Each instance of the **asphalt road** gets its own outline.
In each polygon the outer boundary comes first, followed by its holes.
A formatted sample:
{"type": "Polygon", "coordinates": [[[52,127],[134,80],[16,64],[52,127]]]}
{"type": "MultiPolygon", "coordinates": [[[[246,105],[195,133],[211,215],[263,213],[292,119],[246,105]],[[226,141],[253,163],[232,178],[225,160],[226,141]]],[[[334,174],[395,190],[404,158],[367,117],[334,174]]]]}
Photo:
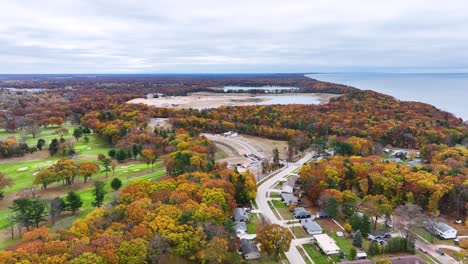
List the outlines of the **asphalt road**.
{"type": "MultiPolygon", "coordinates": [[[[261,183],[257,190],[257,196],[256,201],[259,211],[261,211],[264,217],[272,223],[287,227],[284,222],[277,219],[275,215],[271,209],[268,204],[268,198],[270,190],[279,180],[284,178],[298,168],[308,161],[312,158],[312,154],[308,153],[302,159],[295,163],[290,163],[275,174],[275,175],[261,183]]],[[[296,247],[296,246],[303,242],[298,239],[293,239],[291,246],[289,251],[285,253],[290,263],[301,264],[306,263],[296,247]]]]}

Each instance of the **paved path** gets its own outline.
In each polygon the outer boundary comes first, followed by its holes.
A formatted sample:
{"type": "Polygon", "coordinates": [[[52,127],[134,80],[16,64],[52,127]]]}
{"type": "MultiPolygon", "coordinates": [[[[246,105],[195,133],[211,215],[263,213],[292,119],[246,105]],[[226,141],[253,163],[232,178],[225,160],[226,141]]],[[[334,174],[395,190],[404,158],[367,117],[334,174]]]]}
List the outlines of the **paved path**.
{"type": "MultiPolygon", "coordinates": [[[[268,204],[268,195],[271,189],[280,179],[284,178],[298,168],[308,161],[312,158],[312,154],[308,153],[302,159],[295,163],[290,163],[286,166],[281,169],[273,176],[264,181],[258,186],[256,202],[259,210],[262,212],[263,216],[267,219],[272,223],[287,227],[287,224],[283,221],[277,219],[275,215],[271,209],[268,204]]],[[[293,239],[291,246],[289,251],[285,253],[290,263],[299,264],[304,264],[306,263],[301,255],[297,249],[296,246],[300,245],[306,241],[305,239],[293,239]]],[[[310,242],[310,239],[306,242],[310,242]]]]}

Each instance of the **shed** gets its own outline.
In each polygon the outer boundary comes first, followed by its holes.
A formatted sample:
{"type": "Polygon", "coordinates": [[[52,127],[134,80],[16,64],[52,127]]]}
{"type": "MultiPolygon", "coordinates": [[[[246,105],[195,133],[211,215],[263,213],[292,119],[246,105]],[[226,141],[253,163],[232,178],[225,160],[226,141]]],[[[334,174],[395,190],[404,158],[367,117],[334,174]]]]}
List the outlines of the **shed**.
{"type": "Polygon", "coordinates": [[[247,260],[256,259],[258,259],[260,256],[260,252],[256,244],[250,240],[246,239],[241,239],[240,243],[240,247],[243,255],[247,260]]]}

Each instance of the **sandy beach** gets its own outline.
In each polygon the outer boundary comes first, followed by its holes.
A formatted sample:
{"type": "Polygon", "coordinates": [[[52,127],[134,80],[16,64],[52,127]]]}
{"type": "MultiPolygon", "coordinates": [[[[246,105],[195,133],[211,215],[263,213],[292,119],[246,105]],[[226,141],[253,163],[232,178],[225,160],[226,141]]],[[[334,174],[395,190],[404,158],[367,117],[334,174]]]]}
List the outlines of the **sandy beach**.
{"type": "Polygon", "coordinates": [[[179,96],[145,99],[147,98],[138,98],[128,101],[128,103],[135,104],[143,103],[151,106],[173,108],[192,108],[196,109],[213,108],[224,106],[238,106],[264,104],[269,104],[270,100],[274,105],[277,101],[276,99],[285,101],[289,103],[294,103],[295,99],[301,99],[301,101],[307,101],[308,104],[323,104],[328,102],[332,98],[340,95],[335,94],[313,93],[288,93],[275,95],[271,94],[265,94],[257,95],[238,93],[240,94],[229,94],[215,93],[201,92],[199,93],[194,93],[188,96],[179,96]]]}

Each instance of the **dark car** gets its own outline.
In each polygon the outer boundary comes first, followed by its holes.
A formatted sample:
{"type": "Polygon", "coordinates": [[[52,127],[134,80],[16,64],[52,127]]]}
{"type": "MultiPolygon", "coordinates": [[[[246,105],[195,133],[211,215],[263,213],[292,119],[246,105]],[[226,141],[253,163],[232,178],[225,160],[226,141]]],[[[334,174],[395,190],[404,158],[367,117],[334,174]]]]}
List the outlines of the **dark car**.
{"type": "Polygon", "coordinates": [[[437,251],[435,252],[443,256],[444,255],[445,255],[444,251],[442,249],[438,248],[434,251],[437,251]]]}

